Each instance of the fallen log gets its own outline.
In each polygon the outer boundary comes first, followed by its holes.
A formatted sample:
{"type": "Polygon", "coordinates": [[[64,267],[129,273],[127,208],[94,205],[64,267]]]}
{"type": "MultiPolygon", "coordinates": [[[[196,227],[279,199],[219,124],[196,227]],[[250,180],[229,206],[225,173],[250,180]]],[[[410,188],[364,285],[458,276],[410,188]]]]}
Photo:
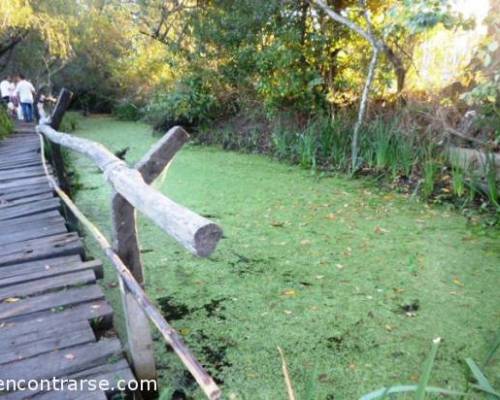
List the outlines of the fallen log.
{"type": "Polygon", "coordinates": [[[121,194],[124,198],[138,210],[147,216],[155,223],[188,250],[196,255],[204,257],[209,256],[214,250],[222,235],[222,229],[207,219],[176,203],[147,184],[138,170],[129,167],[121,160],[103,146],[95,142],[56,131],[47,125],[39,125],[36,129],[50,141],[73,150],[84,155],[93,161],[103,172],[105,178],[117,193],[121,194]]]}

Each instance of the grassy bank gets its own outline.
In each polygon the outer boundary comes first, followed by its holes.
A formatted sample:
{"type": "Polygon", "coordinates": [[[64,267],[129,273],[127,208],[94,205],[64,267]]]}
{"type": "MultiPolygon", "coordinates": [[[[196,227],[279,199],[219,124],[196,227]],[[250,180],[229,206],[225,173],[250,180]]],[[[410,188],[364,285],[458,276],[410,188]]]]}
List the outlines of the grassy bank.
{"type": "MultiPolygon", "coordinates": [[[[497,231],[485,230],[473,219],[468,220],[447,209],[409,201],[406,196],[381,191],[369,181],[314,177],[309,172],[258,156],[226,152],[213,148],[191,146],[183,149],[171,167],[166,180],[156,186],[173,199],[218,222],[225,230],[225,238],[211,259],[199,259],[189,255],[150,222],[140,217],[139,228],[144,258],[147,291],[200,359],[223,386],[227,399],[286,399],[277,345],[284,349],[299,399],[352,399],[386,384],[415,382],[433,337],[443,337],[431,383],[437,386],[461,388],[465,385],[463,359],[469,356],[481,361],[499,325],[500,242],[497,231]]],[[[103,117],[84,120],[77,134],[104,144],[114,151],[130,146],[125,159],[133,165],[155,141],[147,125],[114,121],[103,117]]],[[[81,187],[76,196],[78,206],[108,234],[110,229],[110,191],[96,167],[76,154],[73,159],[81,187]]],[[[202,397],[175,357],[161,341],[157,339],[158,364],[166,400],[176,389],[197,399],[202,397]]],[[[104,285],[118,310],[119,306],[115,273],[108,267],[104,285]]],[[[490,379],[499,375],[500,365],[494,363],[485,370],[490,379]]],[[[92,256],[103,258],[92,240],[85,241],[92,256]]]]}

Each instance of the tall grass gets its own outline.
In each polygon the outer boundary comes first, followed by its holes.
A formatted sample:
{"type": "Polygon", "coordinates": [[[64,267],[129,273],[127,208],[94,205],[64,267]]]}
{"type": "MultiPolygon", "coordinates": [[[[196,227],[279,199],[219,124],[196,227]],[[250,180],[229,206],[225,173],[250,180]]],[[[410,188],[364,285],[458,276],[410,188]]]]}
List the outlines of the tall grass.
{"type": "MultiPolygon", "coordinates": [[[[466,399],[467,398],[478,398],[476,397],[471,397],[472,393],[483,395],[486,400],[500,400],[500,393],[493,387],[480,367],[470,358],[465,358],[465,365],[469,368],[466,372],[467,384],[462,390],[457,390],[432,386],[431,387],[430,383],[438,349],[441,342],[441,338],[435,338],[432,342],[431,349],[422,367],[418,384],[398,384],[381,388],[364,395],[358,400],[379,400],[400,398],[418,400],[424,400],[437,397],[466,399]]],[[[312,375],[308,377],[303,395],[300,400],[319,400],[317,389],[315,382],[316,367],[312,375]]],[[[282,358],[284,377],[288,393],[289,400],[295,400],[295,394],[292,389],[292,384],[286,363],[280,350],[280,354],[282,358]]],[[[496,338],[492,344],[484,364],[483,369],[490,362],[500,346],[500,330],[496,338]]]]}

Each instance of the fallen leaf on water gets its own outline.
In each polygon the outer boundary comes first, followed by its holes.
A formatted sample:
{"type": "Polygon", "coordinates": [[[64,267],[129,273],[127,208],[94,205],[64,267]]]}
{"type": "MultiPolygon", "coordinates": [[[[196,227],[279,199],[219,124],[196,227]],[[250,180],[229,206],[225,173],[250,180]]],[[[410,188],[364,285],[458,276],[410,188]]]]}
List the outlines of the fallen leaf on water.
{"type": "Polygon", "coordinates": [[[4,300],[5,303],[14,303],[19,301],[21,299],[14,297],[9,297],[4,300]]]}
{"type": "Polygon", "coordinates": [[[379,226],[376,226],[374,230],[375,233],[380,234],[388,233],[389,231],[379,226]]]}
{"type": "Polygon", "coordinates": [[[464,287],[464,284],[457,278],[455,278],[451,281],[456,285],[462,287],[464,287]]]}
{"type": "Polygon", "coordinates": [[[334,213],[329,213],[326,217],[327,219],[332,220],[336,220],[337,217],[336,216],[334,213]]]}

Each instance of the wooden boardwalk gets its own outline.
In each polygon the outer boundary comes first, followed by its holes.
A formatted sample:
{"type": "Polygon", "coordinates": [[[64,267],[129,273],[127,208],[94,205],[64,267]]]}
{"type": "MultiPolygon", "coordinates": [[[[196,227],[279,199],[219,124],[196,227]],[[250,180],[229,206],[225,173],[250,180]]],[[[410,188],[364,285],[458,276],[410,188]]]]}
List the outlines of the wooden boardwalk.
{"type": "MultiPolygon", "coordinates": [[[[108,380],[114,386],[119,379],[130,380],[134,378],[124,355],[121,343],[111,332],[113,312],[96,280],[103,276],[102,264],[98,261],[85,261],[82,242],[77,233],[68,231],[65,220],[61,213],[61,201],[55,197],[42,168],[39,139],[32,126],[19,124],[14,135],[0,142],[0,383],[10,379],[19,380],[65,378],[108,380]]],[[[3,399],[107,399],[113,391],[74,392],[66,390],[61,392],[51,391],[17,391],[4,394],[3,399]]]]}

